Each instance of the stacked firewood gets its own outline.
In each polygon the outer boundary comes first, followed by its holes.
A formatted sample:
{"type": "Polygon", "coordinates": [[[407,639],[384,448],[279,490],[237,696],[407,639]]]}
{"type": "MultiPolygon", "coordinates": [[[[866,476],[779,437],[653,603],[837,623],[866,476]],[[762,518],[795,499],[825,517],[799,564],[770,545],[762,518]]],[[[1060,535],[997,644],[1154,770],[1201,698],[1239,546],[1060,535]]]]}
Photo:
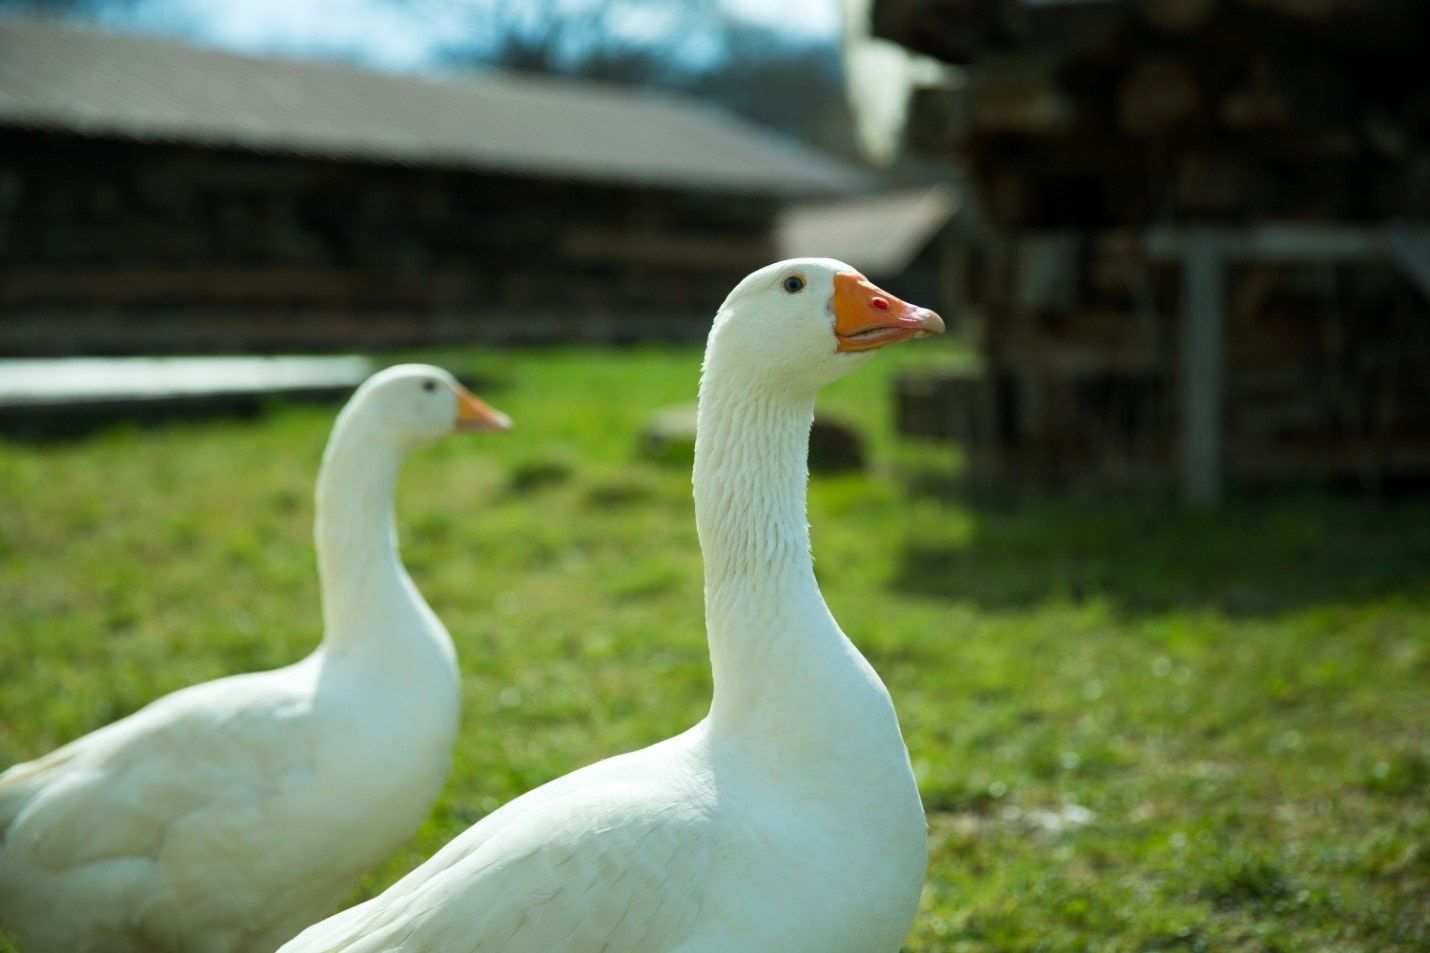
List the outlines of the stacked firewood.
{"type": "Polygon", "coordinates": [[[1008,226],[1078,226],[1204,217],[1236,221],[1268,216],[1368,219],[1430,211],[1430,5],[1414,0],[1093,0],[1037,4],[1023,0],[885,0],[877,6],[886,36],[971,67],[966,87],[924,90],[915,100],[908,132],[916,149],[965,157],[979,168],[983,212],[996,224],[1008,226]]]}
{"type": "MultiPolygon", "coordinates": [[[[966,164],[984,229],[977,280],[985,321],[987,440],[973,451],[1003,473],[1057,482],[1080,478],[1103,482],[1168,475],[1177,455],[1181,269],[1176,262],[1148,257],[1148,229],[1201,225],[1240,228],[1267,224],[1366,227],[1430,219],[1430,7],[1421,0],[876,0],[873,28],[882,37],[965,68],[965,82],[915,92],[907,132],[909,149],[966,164]]],[[[1225,419],[1228,469],[1245,478],[1430,476],[1430,326],[1426,294],[1395,262],[1253,261],[1239,262],[1227,272],[1225,419]]]]}

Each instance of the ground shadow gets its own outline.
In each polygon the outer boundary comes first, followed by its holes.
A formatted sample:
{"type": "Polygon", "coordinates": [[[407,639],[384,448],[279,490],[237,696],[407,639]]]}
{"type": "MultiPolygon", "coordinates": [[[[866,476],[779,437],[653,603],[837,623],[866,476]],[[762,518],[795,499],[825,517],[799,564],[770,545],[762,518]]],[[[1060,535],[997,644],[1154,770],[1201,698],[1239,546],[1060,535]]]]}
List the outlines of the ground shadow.
{"type": "Polygon", "coordinates": [[[970,601],[987,608],[1023,608],[1050,601],[1102,599],[1127,612],[1154,612],[1173,608],[1204,607],[1235,615],[1270,614],[1308,605],[1361,602],[1395,596],[1430,601],[1430,500],[1406,500],[1376,505],[1328,494],[1270,496],[1235,500],[1214,511],[1197,511],[1173,504],[1144,501],[1048,501],[971,505],[972,529],[965,533],[915,532],[902,543],[895,586],[921,596],[970,601]]]}

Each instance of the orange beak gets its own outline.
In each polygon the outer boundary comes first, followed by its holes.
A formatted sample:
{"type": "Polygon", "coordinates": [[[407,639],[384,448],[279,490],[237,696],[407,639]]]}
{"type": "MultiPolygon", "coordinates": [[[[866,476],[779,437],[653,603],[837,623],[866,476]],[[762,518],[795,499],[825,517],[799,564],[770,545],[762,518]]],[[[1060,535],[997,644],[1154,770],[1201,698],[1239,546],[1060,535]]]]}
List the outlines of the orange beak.
{"type": "Polygon", "coordinates": [[[504,432],[511,430],[512,422],[507,415],[489,406],[465,388],[458,384],[455,389],[458,402],[457,422],[455,429],[460,432],[504,432]]]}
{"type": "Polygon", "coordinates": [[[870,351],[913,338],[943,333],[945,329],[944,321],[933,311],[911,305],[883,291],[862,275],[854,272],[839,272],[834,278],[833,308],[835,316],[834,328],[839,352],[870,351]]]}

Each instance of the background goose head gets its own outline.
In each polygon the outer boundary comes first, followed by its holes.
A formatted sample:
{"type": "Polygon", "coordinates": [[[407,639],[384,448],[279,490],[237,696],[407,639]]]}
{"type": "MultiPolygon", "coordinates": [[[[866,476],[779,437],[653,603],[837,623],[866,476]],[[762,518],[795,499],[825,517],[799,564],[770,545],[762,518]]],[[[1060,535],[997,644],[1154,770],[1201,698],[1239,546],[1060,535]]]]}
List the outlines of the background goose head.
{"type": "Polygon", "coordinates": [[[862,366],[876,350],[901,341],[944,332],[943,320],[933,311],[912,305],[880,289],[850,265],[828,258],[801,258],[777,262],[751,273],[732,290],[717,314],[711,335],[712,351],[748,376],[750,385],[784,388],[804,396],[862,366]]]}
{"type": "Polygon", "coordinates": [[[506,415],[483,402],[464,387],[447,371],[431,365],[405,364],[388,368],[375,374],[362,384],[341,412],[338,428],[361,427],[366,440],[380,442],[405,453],[429,444],[455,431],[505,431],[511,429],[511,421],[506,415]]]}

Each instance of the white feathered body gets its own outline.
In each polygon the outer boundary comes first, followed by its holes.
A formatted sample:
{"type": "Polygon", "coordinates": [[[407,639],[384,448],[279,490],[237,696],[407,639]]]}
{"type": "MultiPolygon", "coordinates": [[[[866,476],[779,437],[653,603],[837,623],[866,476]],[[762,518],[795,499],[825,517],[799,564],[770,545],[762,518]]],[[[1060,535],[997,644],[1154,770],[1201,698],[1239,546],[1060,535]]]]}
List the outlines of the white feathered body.
{"type": "Polygon", "coordinates": [[[267,953],[338,906],[364,873],[383,860],[420,826],[447,775],[459,717],[459,681],[452,641],[405,572],[396,551],[392,504],[398,473],[408,450],[451,429],[456,409],[455,382],[436,368],[396,367],[373,377],[340,413],[319,475],[315,533],[323,594],[324,641],[310,657],[285,668],[216,680],[171,693],[132,715],[0,775],[0,926],[17,934],[28,953],[267,953]]]}
{"type": "Polygon", "coordinates": [[[889,692],[832,618],[813,574],[805,512],[807,450],[814,391],[775,394],[745,373],[766,328],[780,326],[774,315],[751,313],[752,336],[722,343],[719,318],[706,355],[698,424],[694,483],[697,522],[705,561],[705,604],[714,679],[713,707],[704,722],[670,740],[578,770],[518,798],[479,822],[383,894],[305,930],[279,953],[896,953],[915,913],[926,867],[928,830],[889,692]]]}
{"type": "Polygon", "coordinates": [[[0,921],[19,935],[26,953],[120,953],[165,950],[193,953],[267,952],[339,904],[360,876],[391,853],[419,826],[446,777],[457,720],[455,673],[434,645],[424,678],[431,690],[415,694],[398,686],[391,673],[318,653],[288,668],[218,680],[176,692],[37,761],[16,765],[0,777],[0,921]]]}
{"type": "Polygon", "coordinates": [[[382,895],[302,932],[281,953],[715,953],[891,953],[899,948],[917,904],[926,862],[926,825],[903,745],[886,762],[832,766],[822,781],[860,792],[858,797],[830,796],[815,787],[789,783],[788,772],[718,735],[704,722],[679,737],[574,772],[518,798],[478,823],[382,895]]]}

